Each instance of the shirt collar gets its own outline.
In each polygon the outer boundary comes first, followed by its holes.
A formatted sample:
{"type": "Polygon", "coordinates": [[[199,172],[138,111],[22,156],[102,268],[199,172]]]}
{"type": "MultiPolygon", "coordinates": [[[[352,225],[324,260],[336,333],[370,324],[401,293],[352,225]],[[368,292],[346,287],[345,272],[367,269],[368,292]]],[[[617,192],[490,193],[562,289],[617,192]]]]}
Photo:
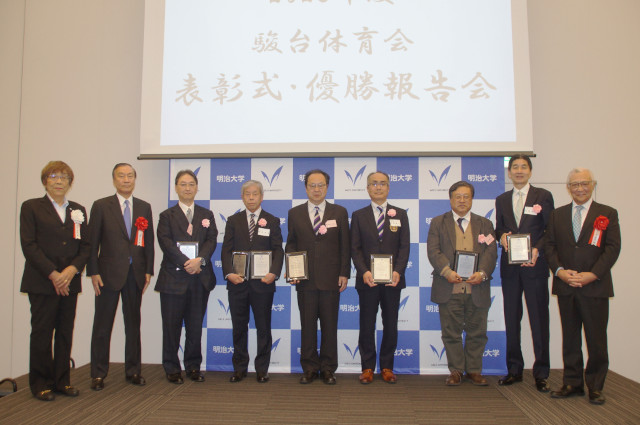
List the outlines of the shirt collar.
{"type": "MultiPolygon", "coordinates": [[[[583,211],[584,212],[588,212],[593,201],[593,200],[592,196],[590,199],[583,204],[582,203],[583,211]]],[[[577,205],[574,200],[573,202],[572,200],[572,211],[575,211],[577,205]]]]}
{"type": "MultiPolygon", "coordinates": [[[[308,206],[308,210],[310,214],[315,214],[315,209],[316,205],[311,202],[309,201],[307,201],[308,206]]],[[[326,200],[324,200],[319,204],[317,205],[319,208],[319,213],[322,215],[326,207],[326,200]]]]}
{"type": "Polygon", "coordinates": [[[188,206],[185,204],[179,201],[178,204],[181,209],[185,215],[185,217],[187,213],[187,209],[191,209],[192,215],[194,212],[195,206],[194,208],[195,203],[190,206],[188,206]]]}
{"type": "Polygon", "coordinates": [[[66,208],[69,204],[69,202],[65,196],[64,201],[62,205],[57,204],[57,202],[52,198],[48,192],[45,194],[52,203],[54,207],[55,208],[62,209],[66,209],[66,208]]]}
{"type": "Polygon", "coordinates": [[[470,210],[465,216],[460,216],[455,213],[456,212],[452,210],[453,217],[455,222],[457,222],[458,218],[462,218],[466,220],[468,221],[466,222],[470,222],[470,218],[471,212],[470,210]]]}
{"type": "Polygon", "coordinates": [[[245,209],[246,213],[247,219],[250,220],[250,216],[251,214],[255,214],[255,218],[259,217],[261,212],[261,207],[257,207],[259,208],[254,212],[253,213],[247,209],[245,209]]]}
{"type": "Polygon", "coordinates": [[[125,200],[129,200],[129,204],[131,208],[132,206],[133,196],[131,196],[128,198],[123,197],[123,196],[118,193],[116,193],[116,195],[119,201],[120,206],[122,207],[124,203],[125,200]]]}
{"type": "Polygon", "coordinates": [[[384,212],[385,211],[386,211],[388,206],[388,202],[386,200],[383,204],[379,205],[372,201],[371,204],[372,208],[375,213],[379,213],[378,207],[382,207],[384,212]]]}
{"type": "Polygon", "coordinates": [[[519,191],[520,193],[521,191],[525,200],[527,198],[528,192],[530,188],[530,183],[527,183],[525,186],[520,189],[513,188],[513,195],[514,195],[519,191]]]}

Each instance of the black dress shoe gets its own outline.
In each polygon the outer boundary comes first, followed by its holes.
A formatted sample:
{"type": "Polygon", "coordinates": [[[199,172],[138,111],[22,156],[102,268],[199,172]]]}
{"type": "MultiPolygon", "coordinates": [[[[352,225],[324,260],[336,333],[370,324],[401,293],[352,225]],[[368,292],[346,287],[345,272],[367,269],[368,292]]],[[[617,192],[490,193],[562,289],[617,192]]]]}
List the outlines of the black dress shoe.
{"type": "Polygon", "coordinates": [[[269,373],[258,373],[256,378],[258,383],[264,383],[268,382],[270,378],[268,374],[269,373]]]}
{"type": "Polygon", "coordinates": [[[204,374],[199,370],[192,370],[187,372],[187,375],[192,381],[197,382],[204,382],[205,380],[204,374]]]}
{"type": "Polygon", "coordinates": [[[519,375],[509,373],[498,380],[498,385],[506,386],[511,385],[515,383],[520,382],[524,379],[523,378],[521,374],[517,374],[519,375]]]}
{"type": "Polygon", "coordinates": [[[589,390],[589,401],[591,404],[600,405],[604,404],[606,400],[604,396],[602,395],[601,391],[589,390]]]}
{"type": "Polygon", "coordinates": [[[545,393],[550,391],[550,387],[549,387],[546,379],[535,379],[535,384],[536,388],[539,392],[543,392],[545,393]]]}
{"type": "Polygon", "coordinates": [[[573,396],[584,396],[585,394],[583,387],[574,387],[570,385],[563,385],[560,389],[556,391],[552,391],[550,395],[553,398],[565,398],[573,396]]]}
{"type": "Polygon", "coordinates": [[[300,379],[300,384],[309,384],[313,382],[318,376],[318,372],[313,371],[308,371],[303,373],[302,377],[300,379]]]}
{"type": "Polygon", "coordinates": [[[78,396],[80,391],[76,388],[72,386],[66,386],[61,389],[57,389],[57,392],[67,396],[74,397],[78,396]]]}
{"type": "Polygon", "coordinates": [[[55,400],[55,396],[51,390],[45,390],[39,392],[33,395],[38,399],[44,401],[53,401],[55,400]]]}
{"type": "Polygon", "coordinates": [[[248,375],[246,371],[238,372],[236,370],[230,378],[230,382],[234,383],[239,382],[248,375]]]}
{"type": "Polygon", "coordinates": [[[102,378],[92,378],[91,385],[91,389],[97,391],[103,390],[104,388],[104,379],[102,378]]]}
{"type": "Polygon", "coordinates": [[[333,373],[333,372],[328,371],[324,371],[323,373],[322,371],[323,378],[323,382],[326,384],[331,385],[335,385],[336,383],[336,379],[334,374],[333,373]]]}
{"type": "Polygon", "coordinates": [[[181,372],[176,372],[178,373],[167,374],[167,380],[171,383],[178,385],[183,384],[184,381],[182,377],[181,372]]]}
{"type": "Polygon", "coordinates": [[[145,378],[138,374],[133,374],[135,375],[128,376],[127,375],[126,380],[130,382],[134,385],[140,386],[144,386],[146,383],[145,378]]]}

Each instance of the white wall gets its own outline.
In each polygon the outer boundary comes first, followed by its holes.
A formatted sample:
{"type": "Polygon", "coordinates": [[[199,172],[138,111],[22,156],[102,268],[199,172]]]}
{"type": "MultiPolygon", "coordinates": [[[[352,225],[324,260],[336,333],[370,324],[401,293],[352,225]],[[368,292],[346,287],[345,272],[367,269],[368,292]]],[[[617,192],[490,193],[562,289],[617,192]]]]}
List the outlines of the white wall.
{"type": "MultiPolygon", "coordinates": [[[[142,0],[1,0],[0,9],[0,135],[5,160],[4,179],[10,207],[0,209],[3,242],[0,246],[0,267],[11,274],[0,288],[0,340],[12,343],[0,345],[0,377],[24,375],[28,369],[29,302],[19,291],[23,260],[17,235],[17,210],[24,200],[44,194],[38,177],[43,164],[52,159],[62,159],[71,165],[77,177],[69,197],[89,208],[94,199],[114,193],[109,172],[115,162],[132,162],[139,173],[136,195],[152,203],[155,217],[166,206],[168,171],[167,161],[137,161],[144,5],[142,0]]],[[[640,342],[628,336],[635,333],[635,299],[640,297],[640,288],[633,279],[635,254],[627,241],[640,239],[640,229],[631,225],[633,212],[640,210],[640,199],[633,193],[637,176],[632,171],[640,150],[637,146],[640,127],[640,28],[634,20],[640,15],[640,3],[635,0],[529,0],[529,13],[534,133],[534,145],[538,158],[534,160],[534,181],[546,184],[562,183],[571,166],[592,167],[599,181],[597,200],[618,207],[624,236],[622,254],[614,270],[616,297],[612,300],[609,333],[611,369],[640,382],[640,373],[634,361],[640,342]]],[[[78,307],[73,355],[79,366],[88,362],[93,310],[93,288],[85,277],[78,307]]],[[[143,362],[159,363],[161,350],[159,298],[150,290],[143,299],[143,362]]],[[[561,338],[556,302],[552,297],[552,368],[561,368],[561,338]]],[[[118,314],[112,347],[112,361],[123,362],[124,341],[121,318],[118,314]]],[[[530,343],[526,331],[523,338],[527,359],[531,359],[530,343]]],[[[558,206],[569,201],[567,196],[556,199],[558,206]]],[[[161,257],[157,254],[156,271],[161,257]]]]}

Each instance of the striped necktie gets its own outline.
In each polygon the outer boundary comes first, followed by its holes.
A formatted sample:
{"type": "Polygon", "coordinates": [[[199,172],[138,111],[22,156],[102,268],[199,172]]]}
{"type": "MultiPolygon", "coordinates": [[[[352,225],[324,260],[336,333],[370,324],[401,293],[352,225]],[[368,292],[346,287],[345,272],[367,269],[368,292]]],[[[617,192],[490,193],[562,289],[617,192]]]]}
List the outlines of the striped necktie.
{"type": "Polygon", "coordinates": [[[313,223],[313,229],[315,234],[317,235],[320,227],[321,225],[321,221],[319,213],[319,207],[317,206],[315,206],[315,211],[313,223]]]}
{"type": "Polygon", "coordinates": [[[253,238],[255,230],[255,214],[253,213],[250,214],[249,231],[249,238],[251,242],[253,238]]]}
{"type": "Polygon", "coordinates": [[[575,211],[572,221],[573,231],[576,243],[578,239],[581,231],[582,223],[582,216],[581,212],[584,207],[581,205],[577,205],[575,211]]]}
{"type": "Polygon", "coordinates": [[[379,215],[377,221],[378,238],[380,242],[381,241],[383,236],[385,215],[382,207],[378,205],[377,209],[379,210],[379,215]]]}

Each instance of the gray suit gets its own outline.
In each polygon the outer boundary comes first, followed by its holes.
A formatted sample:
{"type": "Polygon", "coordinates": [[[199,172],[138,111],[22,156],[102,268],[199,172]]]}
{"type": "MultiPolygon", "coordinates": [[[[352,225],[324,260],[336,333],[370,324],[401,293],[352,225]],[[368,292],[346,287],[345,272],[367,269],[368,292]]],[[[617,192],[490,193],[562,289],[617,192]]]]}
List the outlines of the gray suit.
{"type": "Polygon", "coordinates": [[[452,294],[452,284],[440,273],[448,266],[453,268],[456,248],[456,225],[451,211],[432,219],[427,240],[427,256],[434,269],[431,297],[431,301],[439,304],[443,343],[446,351],[450,370],[471,373],[481,373],[482,365],[482,357],[487,340],[486,331],[488,310],[491,304],[490,295],[490,279],[497,262],[497,252],[494,229],[492,223],[484,217],[471,213],[470,220],[473,242],[473,251],[479,253],[478,271],[483,271],[488,279],[477,285],[473,285],[472,294],[452,294]],[[480,234],[487,236],[491,235],[495,239],[489,244],[477,242],[480,234]],[[462,343],[462,331],[467,333],[464,349],[462,343]]]}

